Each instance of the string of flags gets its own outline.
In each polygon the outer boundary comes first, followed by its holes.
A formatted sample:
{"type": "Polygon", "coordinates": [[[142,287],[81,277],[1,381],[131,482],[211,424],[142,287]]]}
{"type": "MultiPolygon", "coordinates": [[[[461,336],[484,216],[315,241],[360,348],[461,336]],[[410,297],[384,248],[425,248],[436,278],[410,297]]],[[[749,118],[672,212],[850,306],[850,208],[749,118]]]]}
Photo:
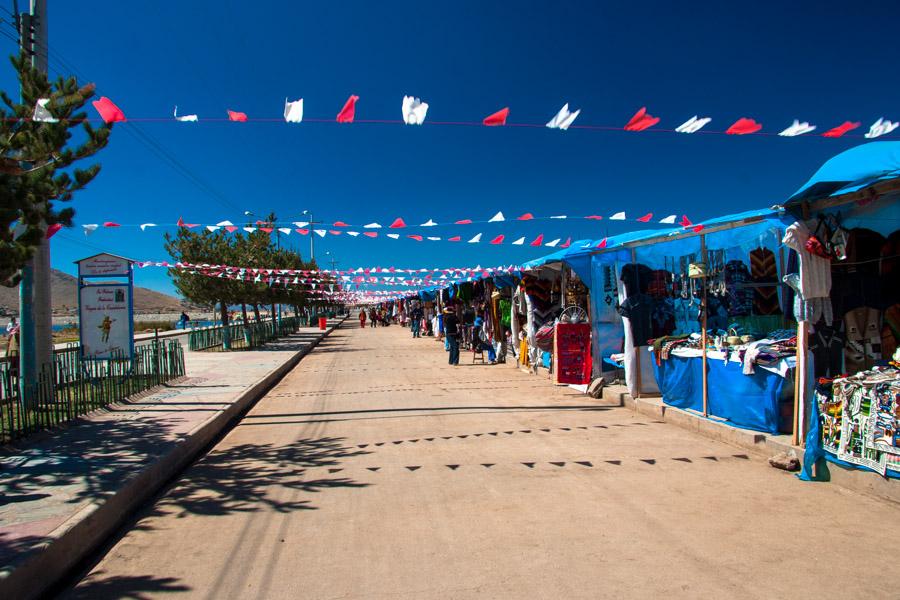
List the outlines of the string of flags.
{"type": "Polygon", "coordinates": [[[520,266],[511,264],[492,267],[483,267],[479,265],[474,267],[423,268],[381,267],[361,267],[340,270],[332,269],[294,269],[236,266],[220,264],[160,261],[136,261],[134,265],[138,268],[158,267],[194,271],[243,273],[262,276],[301,276],[307,279],[318,281],[334,281],[339,277],[359,276],[402,281],[405,274],[415,276],[425,281],[433,279],[464,279],[478,276],[487,277],[517,272],[521,270],[520,266]]]}
{"type": "MultiPolygon", "coordinates": [[[[508,123],[511,108],[505,107],[484,117],[481,121],[482,125],[492,127],[511,125],[549,128],[564,131],[573,128],[600,130],[621,130],[633,132],[645,131],[658,125],[662,119],[650,114],[646,107],[642,107],[624,124],[617,126],[574,125],[575,120],[580,116],[581,108],[571,113],[567,102],[546,124],[508,123]]],[[[356,119],[356,107],[361,97],[351,94],[333,120],[338,123],[348,124],[356,122],[400,123],[410,125],[423,125],[430,105],[415,96],[403,96],[401,103],[401,120],[396,121],[379,119],[356,119]]],[[[125,114],[112,100],[104,96],[92,103],[100,118],[107,124],[127,121],[125,114]]],[[[741,117],[728,126],[724,131],[709,131],[705,133],[723,133],[729,135],[748,135],[762,133],[763,124],[750,117],[741,117]]],[[[672,129],[662,130],[685,134],[692,134],[701,131],[711,122],[712,118],[695,115],[672,129]]],[[[894,122],[881,117],[871,125],[863,137],[873,139],[889,134],[900,126],[900,121],[894,122]]],[[[304,121],[304,100],[289,101],[286,97],[283,118],[285,122],[298,124],[304,121]]],[[[818,126],[795,119],[792,124],[776,134],[782,137],[795,137],[810,134],[818,130],[818,126]]],[[[37,99],[32,121],[54,123],[59,121],[54,117],[50,99],[37,99]]],[[[838,138],[862,126],[860,121],[845,121],[839,125],[828,129],[821,133],[821,137],[838,138]]],[[[278,120],[269,118],[252,119],[244,112],[228,108],[226,112],[227,120],[237,122],[278,120]]],[[[200,122],[199,114],[178,116],[176,107],[172,117],[179,122],[200,122]]],[[[461,122],[435,121],[440,125],[472,125],[478,122],[461,122]]],[[[307,119],[313,122],[331,122],[333,119],[307,119]]],[[[136,121],[158,119],[132,119],[136,121]]],[[[223,119],[203,118],[214,121],[223,119]]]]}
{"type": "MultiPolygon", "coordinates": [[[[351,224],[340,220],[336,221],[327,229],[312,228],[310,221],[296,221],[289,223],[278,223],[258,221],[253,225],[239,226],[227,220],[208,225],[186,222],[181,218],[174,224],[141,223],[124,225],[113,221],[81,225],[84,235],[90,235],[101,228],[139,227],[143,231],[156,227],[204,228],[211,232],[222,230],[231,233],[241,230],[250,233],[260,231],[266,233],[316,235],[323,238],[327,236],[339,236],[377,238],[381,229],[394,230],[410,228],[428,228],[440,226],[460,226],[478,223],[496,223],[508,221],[501,210],[486,221],[475,221],[471,219],[462,219],[451,222],[439,223],[431,219],[417,225],[408,225],[401,216],[385,226],[377,222],[370,222],[356,229],[351,224]]],[[[433,242],[444,241],[454,243],[505,245],[560,248],[569,248],[572,242],[572,237],[545,240],[543,232],[533,238],[500,234],[485,240],[481,231],[467,240],[461,235],[440,236],[417,233],[402,234],[394,232],[382,233],[384,237],[395,240],[407,239],[419,242],[433,242]]],[[[596,214],[581,216],[553,215],[546,217],[536,217],[531,213],[525,213],[511,220],[517,221],[582,219],[587,220],[631,221],[645,224],[676,225],[677,215],[671,214],[654,221],[654,213],[648,213],[642,216],[629,218],[623,210],[606,217],[596,214]]],[[[704,228],[702,224],[696,225],[685,215],[677,222],[681,227],[698,232],[704,228]]]]}

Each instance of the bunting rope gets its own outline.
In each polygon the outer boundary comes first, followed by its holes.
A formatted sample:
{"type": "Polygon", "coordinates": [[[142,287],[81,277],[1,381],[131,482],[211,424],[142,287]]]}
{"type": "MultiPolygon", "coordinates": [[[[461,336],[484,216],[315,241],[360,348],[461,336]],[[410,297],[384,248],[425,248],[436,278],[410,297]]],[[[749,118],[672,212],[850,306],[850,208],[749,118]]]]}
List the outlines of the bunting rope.
{"type": "MultiPolygon", "coordinates": [[[[762,131],[763,125],[752,118],[740,117],[724,130],[710,130],[704,129],[713,119],[696,115],[673,128],[654,128],[662,120],[650,114],[645,107],[640,108],[624,125],[574,125],[582,109],[570,112],[567,102],[547,123],[512,123],[508,121],[510,109],[505,107],[485,117],[480,121],[429,121],[428,125],[548,128],[563,131],[570,129],[641,132],[650,130],[662,132],[686,134],[761,135],[788,137],[807,136],[818,129],[816,125],[794,119],[791,125],[779,131],[762,131]]],[[[245,112],[229,109],[225,111],[226,117],[203,117],[203,122],[285,122],[295,124],[303,122],[348,124],[352,123],[421,125],[425,123],[429,104],[413,96],[404,96],[401,103],[401,119],[356,119],[356,107],[359,96],[351,95],[334,118],[304,118],[304,98],[293,101],[285,98],[283,118],[251,117],[245,112]]],[[[104,96],[92,102],[100,120],[108,124],[130,120],[136,122],[168,122],[197,123],[201,120],[198,114],[178,115],[177,104],[171,117],[133,118],[127,119],[123,111],[111,100],[104,96]]],[[[60,121],[54,115],[54,106],[48,98],[37,100],[31,121],[53,123],[60,121]]],[[[880,117],[861,138],[872,139],[889,134],[898,128],[900,124],[880,117]]],[[[839,138],[860,127],[861,121],[846,121],[821,133],[818,137],[839,138]]],[[[22,119],[12,118],[16,122],[22,119]]]]}

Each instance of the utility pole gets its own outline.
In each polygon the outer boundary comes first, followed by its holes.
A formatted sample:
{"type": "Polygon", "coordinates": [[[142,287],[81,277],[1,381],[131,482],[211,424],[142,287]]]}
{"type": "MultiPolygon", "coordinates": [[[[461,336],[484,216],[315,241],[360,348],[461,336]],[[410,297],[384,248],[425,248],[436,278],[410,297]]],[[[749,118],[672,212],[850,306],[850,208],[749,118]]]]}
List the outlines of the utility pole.
{"type": "MultiPolygon", "coordinates": [[[[39,373],[39,366],[52,365],[53,356],[51,294],[50,289],[50,254],[49,241],[43,237],[33,256],[23,269],[19,292],[20,308],[20,335],[21,345],[20,366],[21,396],[26,402],[30,401],[39,373]]],[[[18,3],[13,4],[19,26],[20,48],[31,57],[32,66],[46,74],[48,69],[47,0],[31,0],[29,13],[18,14],[18,3]]]]}
{"type": "Polygon", "coordinates": [[[314,260],[314,239],[315,235],[314,226],[321,223],[314,220],[313,215],[311,211],[304,210],[302,214],[309,217],[309,222],[310,252],[310,261],[314,260]]]}

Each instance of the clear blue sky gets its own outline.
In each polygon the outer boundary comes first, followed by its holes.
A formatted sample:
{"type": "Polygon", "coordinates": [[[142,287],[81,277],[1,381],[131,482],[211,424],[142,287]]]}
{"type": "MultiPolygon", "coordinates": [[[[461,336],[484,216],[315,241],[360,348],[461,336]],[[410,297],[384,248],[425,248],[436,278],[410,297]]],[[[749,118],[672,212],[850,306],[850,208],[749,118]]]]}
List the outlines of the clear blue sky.
{"type": "MultiPolygon", "coordinates": [[[[99,178],[74,200],[78,222],[172,222],[182,215],[189,222],[239,221],[243,209],[298,220],[303,209],[313,209],[317,219],[388,223],[399,215],[410,223],[466,217],[485,220],[501,209],[509,218],[528,211],[537,214],[686,213],[694,220],[778,203],[798,188],[824,160],[864,140],[610,132],[503,128],[312,123],[202,123],[204,117],[223,118],[228,107],[256,117],[280,118],[285,97],[304,97],[306,117],[333,118],[351,92],[360,96],[357,118],[399,119],[402,95],[411,93],[430,103],[429,121],[475,121],[504,106],[511,107],[510,122],[545,123],[564,102],[583,110],[577,124],[620,125],[643,105],[662,119],[659,128],[673,128],[693,115],[711,116],[718,131],[742,116],[757,118],[768,132],[778,132],[798,117],[826,129],[848,120],[862,120],[861,134],[879,117],[900,120],[896,33],[900,10],[898,2],[641,2],[315,2],[133,1],[118,3],[83,1],[50,4],[50,48],[133,117],[168,117],[176,103],[182,113],[199,113],[201,123],[142,123],[138,125],[217,194],[205,192],[125,131],[130,125],[116,125],[99,178]]],[[[495,265],[528,260],[552,249],[341,238],[317,239],[317,259],[332,251],[342,268],[370,265],[423,266],[495,265]]],[[[138,259],[164,259],[162,232],[100,231],[86,239],[78,228],[58,234],[52,242],[53,266],[72,273],[71,261],[102,249],[138,259]]],[[[595,239],[634,228],[636,224],[569,220],[433,230],[435,235],[497,233],[595,239]]],[[[162,268],[138,271],[137,284],[172,292],[162,268]]],[[[0,86],[16,91],[11,68],[0,69],[0,86]]],[[[294,234],[288,240],[306,256],[310,242],[294,234]]],[[[13,42],[0,38],[6,53],[14,51],[13,42]]]]}

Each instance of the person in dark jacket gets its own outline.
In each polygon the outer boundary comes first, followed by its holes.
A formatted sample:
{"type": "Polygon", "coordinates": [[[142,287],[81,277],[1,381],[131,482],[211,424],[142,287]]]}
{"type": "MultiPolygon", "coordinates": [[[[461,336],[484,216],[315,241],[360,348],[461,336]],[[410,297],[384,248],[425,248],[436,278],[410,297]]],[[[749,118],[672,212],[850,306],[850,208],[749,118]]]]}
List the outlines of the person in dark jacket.
{"type": "Polygon", "coordinates": [[[460,323],[455,311],[448,307],[444,312],[443,321],[443,327],[445,335],[449,345],[449,364],[456,366],[459,364],[459,341],[460,323]]]}

